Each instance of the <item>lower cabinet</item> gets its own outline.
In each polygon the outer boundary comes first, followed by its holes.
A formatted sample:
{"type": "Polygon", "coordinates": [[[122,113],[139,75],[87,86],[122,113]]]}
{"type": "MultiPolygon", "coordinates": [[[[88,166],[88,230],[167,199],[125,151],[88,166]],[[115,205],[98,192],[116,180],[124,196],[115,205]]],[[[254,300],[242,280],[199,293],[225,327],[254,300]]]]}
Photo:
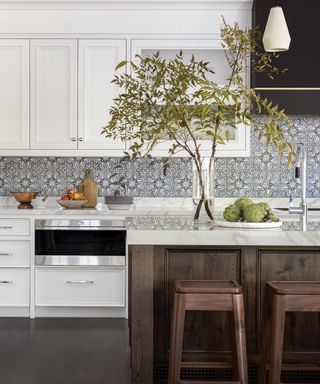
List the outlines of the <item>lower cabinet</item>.
{"type": "Polygon", "coordinates": [[[35,289],[36,295],[35,302],[36,306],[50,306],[93,307],[125,307],[125,268],[110,268],[88,269],[69,267],[51,267],[45,268],[41,267],[36,269],[35,280],[36,278],[35,289]]]}
{"type": "Polygon", "coordinates": [[[1,218],[0,221],[0,316],[29,316],[30,299],[31,295],[30,292],[31,288],[30,279],[30,256],[31,252],[30,229],[30,220],[26,219],[19,219],[1,218]]]}
{"type": "Polygon", "coordinates": [[[30,267],[30,241],[26,240],[18,240],[20,241],[14,240],[16,241],[0,241],[0,267],[30,267]]]}
{"type": "Polygon", "coordinates": [[[30,296],[29,280],[30,278],[30,270],[27,268],[0,268],[0,307],[25,307],[29,306],[30,296]]]}

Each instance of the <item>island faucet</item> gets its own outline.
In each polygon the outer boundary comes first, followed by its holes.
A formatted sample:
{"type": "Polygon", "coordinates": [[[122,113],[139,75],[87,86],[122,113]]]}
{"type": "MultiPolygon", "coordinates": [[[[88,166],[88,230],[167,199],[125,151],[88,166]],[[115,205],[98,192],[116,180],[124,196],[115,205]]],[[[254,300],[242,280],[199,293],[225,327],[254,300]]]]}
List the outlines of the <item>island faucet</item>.
{"type": "Polygon", "coordinates": [[[301,201],[299,206],[294,206],[292,194],[290,197],[289,206],[289,214],[299,214],[302,225],[302,229],[304,232],[307,228],[307,211],[306,188],[306,182],[307,174],[306,169],[307,165],[307,161],[305,148],[303,144],[298,144],[295,162],[295,178],[298,183],[301,184],[301,201]]]}

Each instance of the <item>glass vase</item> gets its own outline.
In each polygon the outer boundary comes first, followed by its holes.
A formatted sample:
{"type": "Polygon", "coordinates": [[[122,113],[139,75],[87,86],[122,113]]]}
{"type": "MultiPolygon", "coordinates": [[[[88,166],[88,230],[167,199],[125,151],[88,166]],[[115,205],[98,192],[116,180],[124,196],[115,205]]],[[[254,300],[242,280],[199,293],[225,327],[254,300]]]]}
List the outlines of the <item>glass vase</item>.
{"type": "Polygon", "coordinates": [[[194,215],[193,220],[195,227],[201,227],[199,226],[209,227],[213,225],[214,221],[213,213],[214,197],[214,158],[204,157],[206,158],[202,158],[200,164],[193,161],[193,191],[192,196],[194,215]]]}

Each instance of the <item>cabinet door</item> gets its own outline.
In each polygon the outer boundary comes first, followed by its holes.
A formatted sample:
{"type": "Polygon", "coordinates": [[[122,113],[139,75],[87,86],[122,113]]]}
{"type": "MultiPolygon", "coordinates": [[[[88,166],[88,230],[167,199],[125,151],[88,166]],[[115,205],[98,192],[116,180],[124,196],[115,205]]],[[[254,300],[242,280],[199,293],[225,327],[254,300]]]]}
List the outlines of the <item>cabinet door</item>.
{"type": "Polygon", "coordinates": [[[109,119],[109,109],[114,98],[118,96],[119,90],[117,86],[111,83],[115,73],[115,68],[118,63],[126,58],[126,44],[125,40],[80,40],[79,43],[79,139],[79,149],[125,149],[125,143],[123,142],[105,138],[101,133],[103,128],[107,123],[109,119]]]}
{"type": "Polygon", "coordinates": [[[125,269],[115,267],[94,269],[82,268],[61,268],[63,267],[51,268],[36,268],[36,306],[51,306],[106,307],[125,307],[125,269]]]}
{"type": "Polygon", "coordinates": [[[27,149],[29,146],[29,40],[3,39],[0,42],[0,137],[0,149],[27,149]]]}
{"type": "Polygon", "coordinates": [[[0,268],[0,307],[4,306],[6,307],[25,306],[29,306],[29,289],[30,291],[29,285],[30,273],[29,269],[25,268],[0,268]]]}
{"type": "Polygon", "coordinates": [[[77,40],[53,39],[37,39],[31,41],[31,149],[77,149],[77,40]]]}
{"type": "MultiPolygon", "coordinates": [[[[211,80],[222,85],[226,83],[227,79],[231,74],[221,43],[220,39],[199,39],[197,40],[132,40],[131,52],[133,61],[136,53],[143,57],[151,55],[159,51],[162,58],[173,59],[181,50],[187,63],[190,59],[193,54],[196,59],[211,63],[208,65],[215,73],[208,77],[211,80]]],[[[249,148],[250,136],[250,128],[239,124],[237,130],[230,128],[231,137],[230,141],[224,145],[218,144],[216,155],[218,157],[232,157],[236,156],[243,157],[248,157],[250,154],[249,148]]],[[[202,152],[204,156],[210,156],[211,152],[211,142],[206,140],[202,140],[201,145],[202,152]]],[[[156,147],[154,155],[159,156],[166,156],[168,148],[167,144],[160,144],[156,147]]],[[[246,84],[250,80],[247,71],[243,74],[246,84]]]]}

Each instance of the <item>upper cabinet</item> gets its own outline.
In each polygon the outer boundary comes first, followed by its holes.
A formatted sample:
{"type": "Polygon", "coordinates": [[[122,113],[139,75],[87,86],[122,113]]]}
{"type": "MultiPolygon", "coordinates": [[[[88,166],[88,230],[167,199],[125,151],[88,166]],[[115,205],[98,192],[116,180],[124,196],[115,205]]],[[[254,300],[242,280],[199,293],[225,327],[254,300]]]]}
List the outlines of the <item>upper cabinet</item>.
{"type": "MultiPolygon", "coordinates": [[[[46,155],[50,149],[50,154],[79,155],[97,155],[97,149],[100,155],[109,155],[104,150],[111,150],[113,155],[122,155],[125,143],[113,140],[107,140],[101,133],[109,118],[108,112],[113,100],[119,93],[118,87],[111,83],[115,73],[115,68],[118,63],[126,58],[126,39],[41,39],[11,40],[0,40],[0,77],[2,86],[0,90],[0,148],[4,150],[15,149],[25,149],[31,151],[20,154],[46,155]],[[30,72],[29,69],[29,43],[30,45],[30,72]],[[29,118],[29,103],[31,113],[29,118]]],[[[11,154],[9,150],[6,154],[11,154]]]]}
{"type": "MultiPolygon", "coordinates": [[[[0,17],[0,155],[19,156],[123,156],[123,151],[130,143],[110,140],[101,135],[102,129],[108,123],[110,107],[120,91],[111,81],[115,74],[115,67],[120,61],[133,58],[135,53],[147,55],[159,50],[164,57],[172,57],[182,49],[187,60],[193,54],[198,58],[210,62],[216,73],[211,79],[223,85],[229,74],[220,41],[220,33],[224,18],[229,25],[236,22],[243,28],[250,28],[252,24],[252,0],[164,0],[119,0],[115,1],[69,0],[51,1],[14,0],[2,2],[0,17]]],[[[249,127],[238,127],[227,145],[218,147],[218,156],[249,156],[249,127]]],[[[165,157],[168,148],[159,146],[153,155],[165,157]]],[[[202,149],[208,147],[208,141],[204,140],[202,149]]],[[[119,71],[126,70],[123,66],[119,71]]]]}
{"type": "Polygon", "coordinates": [[[2,39],[0,42],[0,131],[0,147],[8,149],[24,149],[29,148],[29,40],[25,39],[2,39]]]}
{"type": "MultiPolygon", "coordinates": [[[[197,60],[202,60],[210,63],[209,66],[214,72],[211,77],[211,80],[224,86],[231,74],[221,43],[220,39],[151,39],[138,39],[131,42],[131,50],[132,60],[137,53],[143,57],[151,55],[159,51],[161,58],[172,59],[181,51],[186,62],[190,60],[193,54],[197,60]]],[[[231,137],[229,141],[223,145],[219,144],[217,148],[216,157],[231,157],[235,156],[242,157],[250,156],[250,151],[249,147],[250,141],[250,128],[240,123],[236,130],[230,128],[231,137]]],[[[168,145],[164,143],[157,146],[153,152],[153,156],[163,156],[167,155],[168,145]]],[[[202,153],[206,156],[210,156],[212,143],[208,140],[203,140],[201,144],[202,153]]],[[[244,81],[248,84],[249,80],[248,71],[243,73],[244,81]]]]}
{"type": "MultiPolygon", "coordinates": [[[[278,76],[273,80],[268,79],[267,77],[260,74],[252,73],[252,85],[264,96],[277,103],[290,114],[320,114],[320,75],[319,66],[320,54],[317,48],[318,44],[318,35],[316,32],[320,11],[320,4],[319,0],[307,0],[302,3],[307,11],[307,19],[303,20],[301,13],[301,2],[289,0],[282,0],[279,4],[283,8],[291,38],[291,43],[288,51],[279,53],[279,57],[275,62],[278,67],[288,69],[285,73],[278,76]]],[[[255,0],[253,17],[254,25],[259,25],[262,31],[264,31],[270,9],[273,3],[263,0],[255,0]]]]}
{"type": "Polygon", "coordinates": [[[38,39],[36,40],[31,40],[31,149],[77,149],[77,40],[51,39],[38,39]]]}
{"type": "Polygon", "coordinates": [[[102,127],[105,126],[109,118],[108,110],[111,106],[113,99],[118,96],[119,90],[117,86],[111,83],[115,72],[115,68],[118,63],[126,58],[126,40],[110,40],[103,39],[99,40],[79,40],[79,100],[78,98],[79,108],[78,112],[79,120],[78,124],[79,130],[79,149],[125,149],[125,143],[108,139],[101,135],[102,127]]]}

